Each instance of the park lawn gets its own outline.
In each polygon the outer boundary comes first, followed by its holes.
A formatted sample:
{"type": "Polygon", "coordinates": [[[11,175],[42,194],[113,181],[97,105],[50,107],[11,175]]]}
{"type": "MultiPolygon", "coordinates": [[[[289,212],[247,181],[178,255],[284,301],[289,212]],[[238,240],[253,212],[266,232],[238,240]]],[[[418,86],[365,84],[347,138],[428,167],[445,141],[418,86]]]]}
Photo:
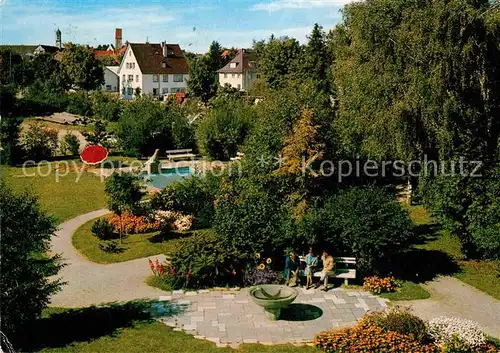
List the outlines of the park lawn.
{"type": "Polygon", "coordinates": [[[175,247],[180,238],[190,235],[192,233],[172,233],[170,240],[167,235],[162,243],[158,238],[159,232],[142,234],[126,235],[123,239],[123,243],[118,246],[123,250],[118,253],[108,253],[101,250],[98,245],[103,241],[92,235],[91,230],[92,225],[95,221],[95,219],[84,224],[73,234],[72,241],[74,247],[84,256],[89,260],[93,262],[105,264],[120,262],[161,254],[169,254],[175,247]]]}
{"type": "MultiPolygon", "coordinates": [[[[500,299],[500,282],[497,277],[500,272],[500,261],[490,260],[468,260],[464,259],[460,251],[460,244],[458,238],[449,234],[444,231],[439,231],[434,234],[429,234],[428,240],[422,244],[415,247],[426,250],[435,250],[444,252],[458,264],[460,270],[453,274],[454,277],[488,294],[497,299],[500,299]]],[[[416,224],[423,225],[428,225],[432,224],[432,220],[428,212],[421,206],[412,206],[410,209],[410,215],[416,224]]]]}
{"type": "Polygon", "coordinates": [[[118,311],[110,311],[106,313],[105,309],[93,309],[86,314],[86,309],[78,309],[77,314],[70,314],[76,312],[60,308],[48,308],[39,324],[44,327],[37,338],[42,342],[37,345],[46,347],[34,351],[42,353],[95,353],[100,352],[143,353],[147,352],[170,353],[196,353],[200,352],[213,353],[307,353],[319,352],[316,348],[308,346],[279,345],[275,346],[265,346],[258,344],[242,344],[238,350],[228,348],[217,348],[215,344],[209,341],[195,338],[182,332],[176,331],[162,323],[144,318],[134,318],[138,313],[126,313],[118,311]],[[61,330],[74,330],[79,332],[69,332],[67,336],[61,330]],[[52,315],[60,318],[51,322],[52,315]],[[112,315],[117,320],[108,320],[112,315]],[[104,310],[100,315],[99,310],[104,310]],[[67,317],[64,313],[70,313],[67,317]]]}
{"type": "MultiPolygon", "coordinates": [[[[22,167],[16,167],[2,166],[2,177],[6,182],[16,192],[23,192],[27,190],[36,193],[39,197],[39,199],[42,209],[55,218],[58,223],[63,222],[76,216],[95,210],[105,208],[106,206],[104,190],[104,184],[98,176],[91,172],[84,172],[79,175],[77,172],[61,173],[58,176],[55,170],[55,163],[50,163],[50,174],[48,164],[40,167],[41,175],[37,172],[37,167],[26,168],[25,174],[22,167]]],[[[70,163],[74,162],[76,166],[81,165],[81,161],[69,160],[70,163]]]]}

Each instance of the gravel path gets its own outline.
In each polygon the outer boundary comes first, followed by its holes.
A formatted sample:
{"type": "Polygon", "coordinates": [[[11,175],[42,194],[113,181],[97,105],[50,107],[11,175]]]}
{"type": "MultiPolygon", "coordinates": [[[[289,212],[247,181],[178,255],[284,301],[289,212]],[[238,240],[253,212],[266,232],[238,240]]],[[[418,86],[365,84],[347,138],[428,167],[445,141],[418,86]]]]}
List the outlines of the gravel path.
{"type": "Polygon", "coordinates": [[[500,301],[457,279],[447,276],[443,277],[439,277],[423,286],[431,293],[431,298],[423,300],[407,301],[399,303],[406,305],[410,305],[413,309],[414,313],[424,319],[430,319],[441,316],[447,316],[464,318],[473,320],[479,323],[487,334],[494,337],[500,338],[500,301]]]}
{"type": "Polygon", "coordinates": [[[144,283],[144,279],[150,274],[147,259],[138,259],[120,263],[103,265],[91,262],[78,253],[73,246],[71,239],[73,233],[82,225],[90,220],[108,214],[108,210],[103,209],[91,212],[74,218],[62,224],[52,240],[52,252],[62,254],[63,262],[67,264],[56,276],[67,282],[60,292],[53,296],[51,300],[51,305],[61,307],[81,307],[96,304],[120,301],[127,301],[142,298],[157,298],[166,292],[149,286],[144,283]]]}

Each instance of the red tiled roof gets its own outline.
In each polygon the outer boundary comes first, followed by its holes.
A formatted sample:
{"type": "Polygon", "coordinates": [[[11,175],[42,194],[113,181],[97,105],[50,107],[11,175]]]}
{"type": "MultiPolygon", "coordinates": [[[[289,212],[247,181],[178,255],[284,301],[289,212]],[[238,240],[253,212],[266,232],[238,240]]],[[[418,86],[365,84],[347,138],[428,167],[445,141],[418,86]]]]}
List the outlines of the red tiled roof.
{"type": "Polygon", "coordinates": [[[257,56],[252,52],[247,52],[244,50],[238,50],[237,54],[231,61],[218,71],[220,73],[242,73],[244,70],[257,71],[257,67],[252,67],[248,64],[252,61],[257,61],[257,56]],[[231,63],[236,63],[236,67],[231,68],[231,63]]]}
{"type": "Polygon", "coordinates": [[[161,44],[143,43],[129,43],[138,63],[140,69],[143,74],[188,74],[188,62],[181,49],[178,44],[166,44],[167,48],[167,57],[164,59],[161,44]]]}

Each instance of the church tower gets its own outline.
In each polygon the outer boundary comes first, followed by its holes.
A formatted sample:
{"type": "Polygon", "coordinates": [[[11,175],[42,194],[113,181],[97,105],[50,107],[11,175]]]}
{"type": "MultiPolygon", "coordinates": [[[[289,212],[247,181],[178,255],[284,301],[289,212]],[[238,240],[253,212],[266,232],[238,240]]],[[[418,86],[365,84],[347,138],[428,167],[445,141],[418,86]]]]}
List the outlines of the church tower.
{"type": "Polygon", "coordinates": [[[56,32],[56,47],[60,49],[62,49],[62,43],[61,32],[59,28],[58,28],[56,32]]]}

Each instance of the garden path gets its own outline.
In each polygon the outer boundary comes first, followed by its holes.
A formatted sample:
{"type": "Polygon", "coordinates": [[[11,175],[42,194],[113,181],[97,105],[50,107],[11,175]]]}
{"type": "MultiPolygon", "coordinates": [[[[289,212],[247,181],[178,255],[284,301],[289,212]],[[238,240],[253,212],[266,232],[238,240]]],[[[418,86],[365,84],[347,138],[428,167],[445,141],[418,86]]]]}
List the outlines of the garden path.
{"type": "Polygon", "coordinates": [[[147,259],[139,259],[113,264],[99,264],[91,262],[78,253],[72,244],[72,235],[79,227],[90,220],[110,213],[105,209],[101,209],[74,218],[62,223],[51,241],[51,252],[62,254],[63,262],[68,265],[63,267],[57,276],[67,283],[62,290],[51,298],[51,305],[62,307],[82,307],[97,304],[119,301],[128,301],[143,298],[156,298],[165,293],[144,283],[145,278],[150,274],[147,259]]]}
{"type": "Polygon", "coordinates": [[[441,316],[449,316],[469,319],[478,322],[486,333],[493,337],[500,338],[500,301],[477,289],[457,279],[447,276],[442,276],[423,285],[432,295],[429,299],[400,302],[401,304],[411,306],[415,314],[424,319],[430,319],[441,316]]]}

